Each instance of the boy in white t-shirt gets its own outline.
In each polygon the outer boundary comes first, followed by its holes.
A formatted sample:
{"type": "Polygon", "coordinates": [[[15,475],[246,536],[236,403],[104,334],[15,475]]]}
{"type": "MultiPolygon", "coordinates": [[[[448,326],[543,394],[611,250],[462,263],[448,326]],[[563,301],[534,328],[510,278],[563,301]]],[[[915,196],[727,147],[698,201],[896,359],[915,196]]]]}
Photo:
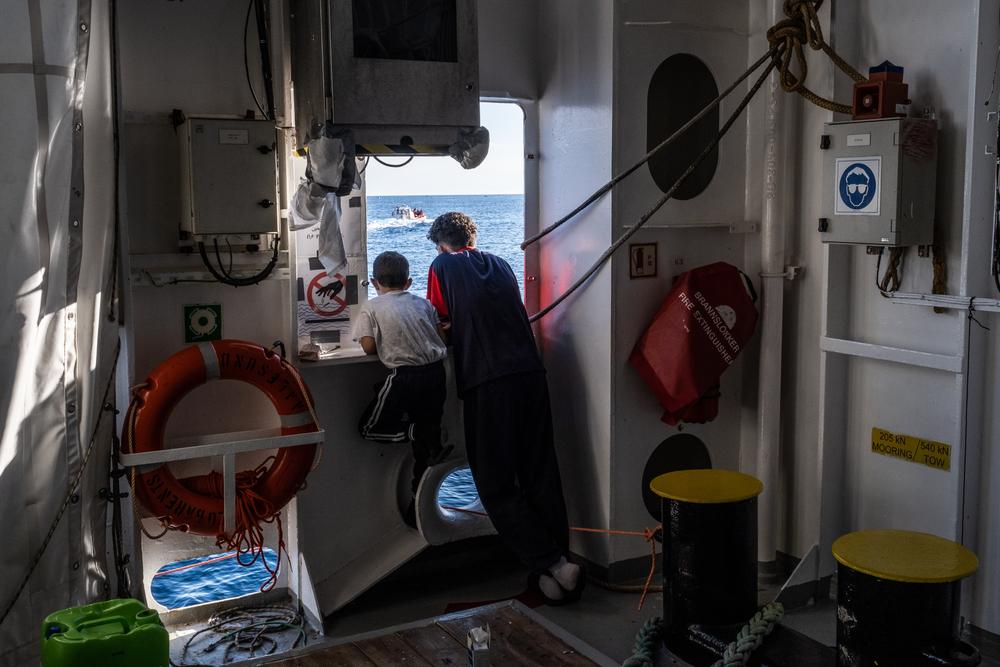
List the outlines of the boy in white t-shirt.
{"type": "MultiPolygon", "coordinates": [[[[444,459],[451,450],[442,446],[441,420],[446,393],[446,379],[443,361],[448,354],[437,312],[430,302],[407,291],[411,284],[408,262],[399,252],[387,251],[377,256],[373,264],[373,283],[378,295],[363,306],[356,319],[352,336],[368,354],[377,356],[390,371],[384,382],[375,386],[376,394],[360,419],[359,430],[364,439],[381,442],[412,442],[414,459],[412,490],[414,494],[427,467],[444,459]]],[[[415,508],[412,500],[404,513],[404,520],[415,528],[415,508]]]]}

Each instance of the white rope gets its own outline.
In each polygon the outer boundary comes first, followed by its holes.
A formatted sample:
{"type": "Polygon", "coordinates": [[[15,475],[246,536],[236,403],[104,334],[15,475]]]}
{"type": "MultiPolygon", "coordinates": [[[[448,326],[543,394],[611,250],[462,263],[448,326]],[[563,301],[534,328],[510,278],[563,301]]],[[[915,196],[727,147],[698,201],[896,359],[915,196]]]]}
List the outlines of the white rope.
{"type": "Polygon", "coordinates": [[[756,613],[740,630],[735,640],[728,645],[721,659],[715,663],[712,667],[742,667],[747,664],[753,652],[762,645],[765,638],[773,631],[774,627],[783,617],[784,609],[781,603],[772,602],[756,613]]]}

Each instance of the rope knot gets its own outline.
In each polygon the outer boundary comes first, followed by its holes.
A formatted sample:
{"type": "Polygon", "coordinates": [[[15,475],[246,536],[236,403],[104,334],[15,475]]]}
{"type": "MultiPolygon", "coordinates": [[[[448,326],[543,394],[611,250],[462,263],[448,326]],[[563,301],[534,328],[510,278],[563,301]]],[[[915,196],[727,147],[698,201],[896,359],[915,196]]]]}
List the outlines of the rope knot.
{"type": "Polygon", "coordinates": [[[831,111],[848,114],[852,113],[852,107],[818,96],[804,85],[809,72],[803,45],[808,45],[811,49],[824,52],[838,68],[857,82],[866,79],[838,55],[825,41],[817,11],[824,0],[784,0],[783,9],[786,18],[778,22],[767,31],[767,38],[771,48],[773,61],[779,72],[779,80],[783,89],[788,92],[796,92],[814,104],[831,111]],[[792,72],[791,61],[794,56],[799,73],[792,72]]]}

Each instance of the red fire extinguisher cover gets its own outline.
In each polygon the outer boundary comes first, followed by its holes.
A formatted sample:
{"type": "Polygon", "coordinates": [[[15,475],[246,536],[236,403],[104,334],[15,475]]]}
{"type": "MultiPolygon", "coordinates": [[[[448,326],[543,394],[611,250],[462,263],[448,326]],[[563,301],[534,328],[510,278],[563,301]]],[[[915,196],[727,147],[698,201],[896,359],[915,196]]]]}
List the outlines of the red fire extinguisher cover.
{"type": "Polygon", "coordinates": [[[664,410],[661,420],[673,426],[681,422],[702,423],[714,419],[718,413],[719,384],[722,373],[733,363],[754,332],[758,317],[756,295],[750,282],[738,268],[723,262],[718,262],[691,270],[679,276],[648,327],[634,348],[629,361],[657,397],[664,410]]]}

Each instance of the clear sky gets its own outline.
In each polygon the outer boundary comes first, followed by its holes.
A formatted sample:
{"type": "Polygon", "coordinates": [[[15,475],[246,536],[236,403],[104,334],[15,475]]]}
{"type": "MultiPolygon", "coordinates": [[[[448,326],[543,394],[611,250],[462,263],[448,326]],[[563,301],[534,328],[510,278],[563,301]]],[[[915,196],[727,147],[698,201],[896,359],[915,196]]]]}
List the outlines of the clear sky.
{"type": "MultiPolygon", "coordinates": [[[[500,194],[523,194],[524,180],[523,129],[524,119],[521,107],[512,103],[481,103],[481,124],[489,130],[491,141],[488,156],[476,169],[466,170],[449,156],[417,157],[403,168],[388,168],[371,159],[365,172],[368,195],[500,194]]],[[[383,157],[386,162],[401,163],[405,158],[383,157]]]]}

